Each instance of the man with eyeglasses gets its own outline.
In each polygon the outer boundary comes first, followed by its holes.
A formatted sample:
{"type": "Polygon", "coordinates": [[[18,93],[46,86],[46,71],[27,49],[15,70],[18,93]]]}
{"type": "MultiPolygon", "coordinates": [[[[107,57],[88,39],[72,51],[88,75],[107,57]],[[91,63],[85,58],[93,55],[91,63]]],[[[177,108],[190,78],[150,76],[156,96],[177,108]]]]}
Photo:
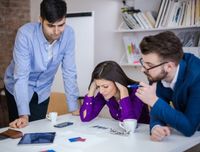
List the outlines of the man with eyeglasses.
{"type": "Polygon", "coordinates": [[[192,136],[196,131],[200,131],[200,69],[199,71],[200,63],[200,59],[189,53],[183,53],[182,46],[181,42],[175,34],[171,32],[167,31],[153,36],[148,36],[143,39],[140,44],[140,47],[142,55],[140,62],[142,66],[142,70],[148,78],[150,85],[143,82],[140,82],[141,87],[137,88],[136,96],[142,100],[145,103],[151,107],[150,116],[150,129],[151,139],[154,141],[160,141],[171,134],[170,127],[174,128],[186,136],[192,136]]]}

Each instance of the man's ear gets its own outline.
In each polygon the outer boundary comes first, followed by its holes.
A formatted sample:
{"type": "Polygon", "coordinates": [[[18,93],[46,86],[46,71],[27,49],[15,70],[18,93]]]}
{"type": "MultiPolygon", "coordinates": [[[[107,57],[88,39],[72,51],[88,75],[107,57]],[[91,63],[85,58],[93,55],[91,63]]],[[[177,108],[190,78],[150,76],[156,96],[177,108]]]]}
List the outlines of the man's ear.
{"type": "Polygon", "coordinates": [[[41,16],[39,18],[39,22],[42,23],[43,23],[43,20],[41,16]]]}
{"type": "Polygon", "coordinates": [[[169,61],[166,65],[166,69],[164,69],[168,72],[172,71],[176,66],[176,64],[175,63],[170,61],[170,63],[169,61]]]}

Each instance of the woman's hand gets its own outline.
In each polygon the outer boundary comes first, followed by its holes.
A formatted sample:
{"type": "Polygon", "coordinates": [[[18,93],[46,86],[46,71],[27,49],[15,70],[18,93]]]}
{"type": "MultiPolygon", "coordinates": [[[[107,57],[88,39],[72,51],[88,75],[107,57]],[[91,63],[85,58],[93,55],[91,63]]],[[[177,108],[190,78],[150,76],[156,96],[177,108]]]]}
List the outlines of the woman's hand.
{"type": "Polygon", "coordinates": [[[128,89],[124,86],[117,82],[115,82],[116,85],[120,93],[120,99],[124,98],[128,96],[129,96],[128,89]]]}
{"type": "Polygon", "coordinates": [[[96,90],[97,86],[95,82],[96,81],[93,81],[90,86],[88,93],[88,97],[90,97],[94,96],[94,94],[96,90]]]}

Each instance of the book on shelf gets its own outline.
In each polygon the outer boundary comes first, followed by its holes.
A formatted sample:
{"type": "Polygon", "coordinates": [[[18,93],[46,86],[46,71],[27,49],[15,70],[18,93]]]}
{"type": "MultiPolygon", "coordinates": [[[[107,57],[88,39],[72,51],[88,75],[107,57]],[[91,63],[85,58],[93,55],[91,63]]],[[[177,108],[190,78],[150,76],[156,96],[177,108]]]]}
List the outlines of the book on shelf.
{"type": "Polygon", "coordinates": [[[131,29],[134,29],[136,25],[132,22],[128,13],[127,12],[123,12],[125,13],[122,13],[122,17],[127,26],[131,29]]]}
{"type": "Polygon", "coordinates": [[[179,26],[182,26],[183,24],[185,12],[186,6],[186,2],[182,2],[181,6],[181,10],[180,17],[178,23],[179,26]]]}
{"type": "Polygon", "coordinates": [[[195,1],[197,0],[191,0],[192,2],[192,7],[191,12],[192,10],[191,15],[191,25],[194,25],[195,23],[195,1]]]}
{"type": "Polygon", "coordinates": [[[195,15],[195,23],[198,25],[200,25],[200,0],[196,0],[196,4],[195,15]]]}
{"type": "Polygon", "coordinates": [[[155,23],[156,23],[155,19],[152,14],[152,13],[153,12],[148,11],[144,12],[145,15],[148,19],[153,28],[155,27],[155,23]]]}
{"type": "Polygon", "coordinates": [[[164,5],[160,19],[159,23],[158,23],[157,27],[161,27],[164,21],[164,18],[166,18],[167,11],[166,13],[170,0],[166,0],[164,5]]]}
{"type": "Polygon", "coordinates": [[[143,22],[144,22],[146,28],[147,26],[147,29],[152,28],[153,28],[153,27],[148,18],[145,14],[144,12],[140,12],[139,14],[141,17],[143,22]]]}
{"type": "Polygon", "coordinates": [[[160,5],[157,17],[155,27],[157,28],[160,22],[162,13],[163,13],[163,9],[165,5],[166,1],[167,0],[162,0],[160,5]]]}
{"type": "Polygon", "coordinates": [[[166,14],[165,14],[163,22],[161,24],[162,27],[166,27],[169,20],[172,9],[174,4],[174,0],[169,0],[169,2],[166,12],[166,14]]]}
{"type": "Polygon", "coordinates": [[[191,31],[193,32],[189,31],[185,31],[187,32],[181,32],[177,35],[179,38],[184,48],[185,47],[196,47],[200,46],[198,44],[200,40],[200,31],[191,31]]]}
{"type": "Polygon", "coordinates": [[[139,60],[141,56],[140,57],[140,53],[139,46],[136,44],[138,44],[134,38],[135,37],[129,36],[124,36],[123,39],[125,49],[128,63],[131,64],[135,64],[135,65],[139,64],[139,60]]]}

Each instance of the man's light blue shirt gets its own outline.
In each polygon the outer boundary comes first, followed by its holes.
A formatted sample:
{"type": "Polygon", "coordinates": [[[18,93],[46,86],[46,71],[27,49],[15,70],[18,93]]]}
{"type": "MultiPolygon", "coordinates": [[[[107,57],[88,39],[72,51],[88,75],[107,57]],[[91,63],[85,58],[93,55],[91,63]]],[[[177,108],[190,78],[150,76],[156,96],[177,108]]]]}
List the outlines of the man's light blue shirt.
{"type": "Polygon", "coordinates": [[[67,98],[67,102],[69,111],[73,111],[78,109],[78,105],[77,100],[79,92],[78,93],[77,78],[76,68],[75,61],[75,43],[74,32],[72,28],[66,25],[64,32],[62,34],[52,47],[53,51],[53,57],[49,62],[48,53],[48,49],[49,43],[46,39],[43,33],[41,23],[27,23],[18,30],[15,42],[13,54],[13,59],[8,67],[6,71],[4,80],[6,89],[15,97],[19,115],[30,115],[29,103],[31,99],[34,92],[38,93],[38,102],[40,103],[47,99],[50,95],[50,92],[54,77],[60,64],[61,66],[63,76],[65,93],[67,98]]]}

